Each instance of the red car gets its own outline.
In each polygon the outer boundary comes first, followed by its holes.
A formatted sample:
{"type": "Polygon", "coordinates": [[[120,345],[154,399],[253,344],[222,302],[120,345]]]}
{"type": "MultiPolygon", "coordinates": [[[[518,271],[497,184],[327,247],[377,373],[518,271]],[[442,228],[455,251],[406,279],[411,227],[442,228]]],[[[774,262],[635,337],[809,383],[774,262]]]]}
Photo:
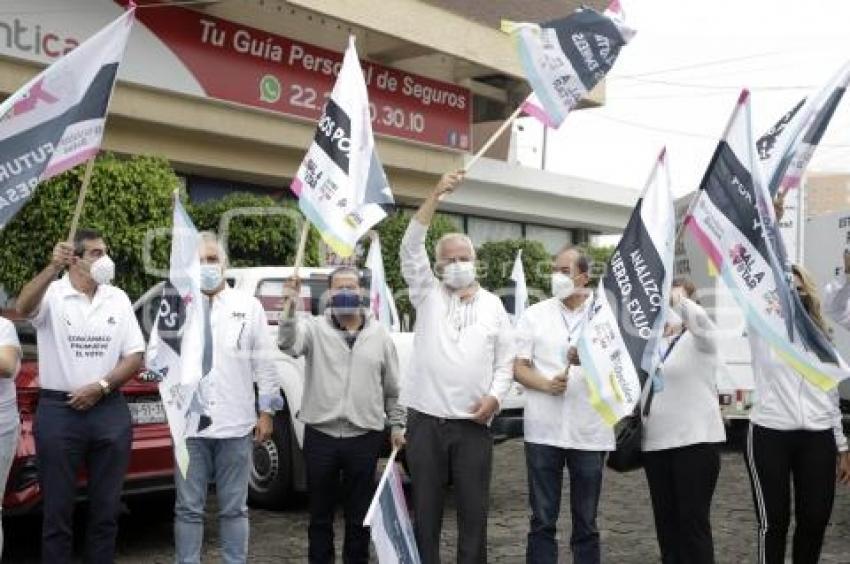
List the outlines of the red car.
{"type": "MultiPolygon", "coordinates": [[[[121,389],[129,404],[133,423],[133,437],[130,463],[124,486],[124,494],[128,495],[173,489],[173,454],[171,437],[156,383],[145,381],[144,374],[140,374],[121,389]]],[[[3,315],[14,322],[22,345],[23,358],[20,372],[16,378],[17,398],[21,421],[20,437],[3,497],[3,510],[6,515],[25,513],[38,508],[41,500],[33,426],[39,391],[35,330],[28,321],[20,319],[14,312],[4,311],[3,315]]],[[[82,471],[77,479],[81,497],[85,494],[86,475],[82,471]]]]}

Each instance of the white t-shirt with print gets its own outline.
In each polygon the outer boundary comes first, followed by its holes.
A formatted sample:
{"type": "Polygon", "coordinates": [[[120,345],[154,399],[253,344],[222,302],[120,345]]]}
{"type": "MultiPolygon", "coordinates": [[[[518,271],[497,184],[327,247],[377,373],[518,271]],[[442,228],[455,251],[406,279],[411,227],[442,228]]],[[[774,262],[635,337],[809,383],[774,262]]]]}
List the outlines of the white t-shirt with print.
{"type": "Polygon", "coordinates": [[[32,321],[37,330],[40,388],[69,392],[99,380],[108,374],[118,363],[122,357],[145,350],[145,342],[128,297],[124,291],[111,285],[99,285],[92,299],[75,289],[67,275],[50,284],[32,321]]]}

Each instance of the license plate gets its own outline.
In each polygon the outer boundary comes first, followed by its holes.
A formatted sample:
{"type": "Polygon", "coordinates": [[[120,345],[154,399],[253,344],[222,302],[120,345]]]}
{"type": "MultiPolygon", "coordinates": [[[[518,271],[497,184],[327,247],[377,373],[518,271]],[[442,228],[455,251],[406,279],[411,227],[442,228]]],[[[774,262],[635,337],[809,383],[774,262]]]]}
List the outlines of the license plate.
{"type": "Polygon", "coordinates": [[[135,425],[166,423],[166,417],[165,411],[161,401],[153,401],[149,402],[144,402],[128,403],[129,406],[132,422],[135,425]]]}

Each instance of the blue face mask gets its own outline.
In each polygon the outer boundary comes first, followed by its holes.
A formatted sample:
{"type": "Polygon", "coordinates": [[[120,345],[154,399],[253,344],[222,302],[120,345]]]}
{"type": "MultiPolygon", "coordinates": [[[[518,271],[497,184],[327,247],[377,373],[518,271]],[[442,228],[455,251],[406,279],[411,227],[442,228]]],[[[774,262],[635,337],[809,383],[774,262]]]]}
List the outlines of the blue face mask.
{"type": "Polygon", "coordinates": [[[211,292],[219,287],[223,279],[223,275],[221,265],[217,264],[202,264],[200,268],[200,286],[202,291],[211,292]]]}
{"type": "Polygon", "coordinates": [[[361,299],[359,293],[349,289],[339,289],[331,296],[330,305],[334,313],[338,315],[352,315],[359,311],[361,304],[361,299]]]}

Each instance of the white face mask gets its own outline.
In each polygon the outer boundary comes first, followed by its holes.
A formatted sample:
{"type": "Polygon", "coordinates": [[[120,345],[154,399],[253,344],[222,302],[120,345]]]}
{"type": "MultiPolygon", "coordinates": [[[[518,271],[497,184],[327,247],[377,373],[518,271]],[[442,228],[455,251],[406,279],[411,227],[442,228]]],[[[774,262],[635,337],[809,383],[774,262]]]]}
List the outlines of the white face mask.
{"type": "Polygon", "coordinates": [[[91,277],[98,285],[109,284],[114,279],[115,271],[115,265],[111,258],[107,255],[103,255],[92,263],[89,272],[91,277]]]}
{"type": "Polygon", "coordinates": [[[575,290],[575,285],[573,279],[569,276],[559,272],[557,272],[552,274],[551,279],[551,294],[559,300],[565,300],[573,294],[575,290]]]}
{"type": "Polygon", "coordinates": [[[442,278],[444,283],[449,287],[456,290],[465,288],[471,285],[475,280],[475,266],[473,262],[469,261],[461,261],[448,264],[443,268],[442,278]]]}
{"type": "Polygon", "coordinates": [[[221,265],[213,263],[214,264],[202,264],[200,267],[200,286],[202,291],[211,292],[219,287],[223,279],[223,275],[221,265]]]}

